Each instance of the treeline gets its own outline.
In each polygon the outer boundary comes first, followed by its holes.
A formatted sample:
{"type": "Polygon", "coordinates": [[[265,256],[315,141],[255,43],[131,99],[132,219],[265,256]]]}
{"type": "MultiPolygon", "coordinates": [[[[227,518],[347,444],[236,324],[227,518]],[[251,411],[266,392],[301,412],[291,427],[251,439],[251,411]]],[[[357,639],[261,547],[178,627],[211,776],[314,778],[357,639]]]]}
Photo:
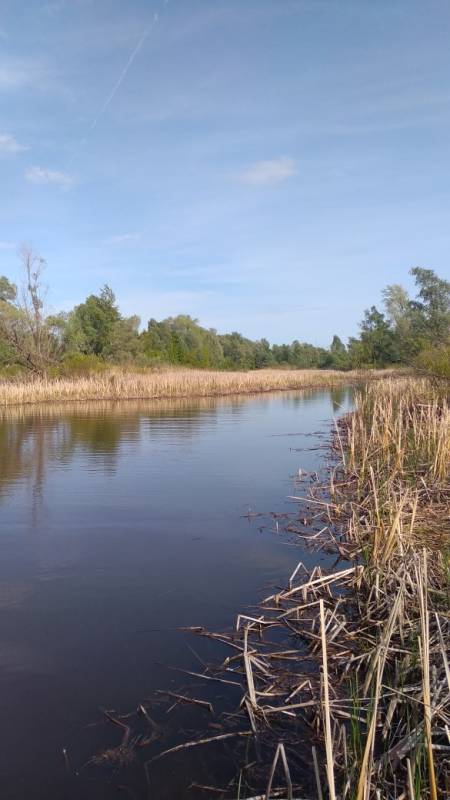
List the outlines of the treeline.
{"type": "Polygon", "coordinates": [[[97,294],[92,294],[70,312],[53,315],[46,315],[42,282],[44,261],[27,247],[21,251],[25,280],[21,293],[6,277],[0,277],[0,366],[4,374],[25,370],[38,374],[93,370],[109,363],[149,366],[172,364],[201,368],[246,370],[272,367],[348,369],[380,367],[397,364],[416,364],[428,370],[448,371],[450,333],[450,283],[431,270],[416,268],[411,270],[416,286],[416,297],[410,298],[403,286],[391,285],[384,290],[382,311],[375,306],[365,311],[358,336],[350,338],[346,344],[336,335],[327,349],[296,340],[289,344],[272,345],[265,339],[253,341],[236,332],[219,334],[213,329],[206,329],[187,314],[158,321],[151,319],[143,331],[138,316],[125,317],[121,314],[112,289],[107,285],[97,294]]]}

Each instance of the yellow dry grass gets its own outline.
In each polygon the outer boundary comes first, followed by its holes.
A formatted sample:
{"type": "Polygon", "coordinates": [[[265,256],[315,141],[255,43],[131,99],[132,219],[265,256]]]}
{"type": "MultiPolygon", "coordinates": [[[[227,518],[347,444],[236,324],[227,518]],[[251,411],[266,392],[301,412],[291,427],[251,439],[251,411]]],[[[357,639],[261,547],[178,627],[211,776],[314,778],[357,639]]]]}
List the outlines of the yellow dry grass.
{"type": "Polygon", "coordinates": [[[342,372],[330,370],[277,370],[271,369],[243,372],[226,372],[188,369],[127,371],[119,368],[112,368],[108,371],[85,377],[63,378],[36,378],[0,381],[0,407],[37,403],[98,400],[152,399],[167,399],[191,397],[209,397],[285,390],[334,387],[378,377],[389,373],[385,371],[364,372],[360,371],[342,372]]]}

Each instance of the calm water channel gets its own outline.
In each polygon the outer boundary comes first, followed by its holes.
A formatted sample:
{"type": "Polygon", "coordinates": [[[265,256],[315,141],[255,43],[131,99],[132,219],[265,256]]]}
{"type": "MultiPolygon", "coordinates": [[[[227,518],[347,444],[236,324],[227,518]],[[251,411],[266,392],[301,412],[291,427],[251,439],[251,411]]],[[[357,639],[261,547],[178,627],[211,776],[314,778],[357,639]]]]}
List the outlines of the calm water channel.
{"type": "MultiPolygon", "coordinates": [[[[139,763],[119,774],[86,764],[95,752],[118,743],[122,732],[103,719],[102,709],[132,710],[158,688],[178,688],[184,679],[168,666],[198,670],[201,666],[189,643],[206,659],[215,657],[211,643],[191,639],[175,629],[182,625],[205,625],[217,630],[233,624],[236,613],[255,603],[275,583],[282,583],[300,558],[298,547],[276,531],[269,518],[244,518],[249,513],[293,510],[287,498],[299,469],[316,470],[324,460],[317,431],[326,431],[332,416],[348,409],[352,397],[347,389],[189,402],[98,404],[9,411],[0,418],[0,718],[2,722],[2,745],[0,749],[0,790],[3,800],[101,800],[118,796],[117,785],[127,785],[121,796],[146,797],[139,763]],[[62,756],[66,747],[70,764],[62,756]]],[[[185,788],[192,778],[193,763],[168,756],[157,772],[154,798],[193,798],[199,796],[185,788]]],[[[168,727],[164,748],[196,732],[193,720],[155,708],[155,716],[168,727]]],[[[149,758],[162,745],[153,743],[144,757],[149,758]]]]}

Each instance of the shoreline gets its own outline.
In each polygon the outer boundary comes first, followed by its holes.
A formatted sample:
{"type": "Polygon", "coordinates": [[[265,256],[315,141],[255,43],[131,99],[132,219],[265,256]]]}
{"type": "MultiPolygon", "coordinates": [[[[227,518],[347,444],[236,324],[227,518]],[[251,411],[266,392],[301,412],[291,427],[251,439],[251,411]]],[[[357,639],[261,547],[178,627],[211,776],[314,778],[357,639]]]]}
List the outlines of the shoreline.
{"type": "Polygon", "coordinates": [[[227,372],[200,370],[172,370],[153,372],[126,372],[116,367],[103,373],[85,377],[77,377],[0,381],[0,410],[16,406],[32,406],[75,402],[118,401],[139,401],[212,398],[268,393],[272,392],[336,388],[389,378],[404,373],[399,370],[356,370],[345,372],[330,370],[257,370],[246,372],[227,372]]]}
{"type": "MultiPolygon", "coordinates": [[[[450,647],[448,539],[450,533],[448,472],[450,451],[450,413],[446,391],[425,380],[405,378],[366,386],[356,399],[355,410],[340,419],[332,436],[330,471],[326,480],[314,482],[302,496],[290,498],[300,504],[296,523],[286,530],[301,537],[305,547],[335,553],[338,561],[329,572],[317,565],[308,571],[300,561],[284,587],[261,602],[252,616],[239,614],[234,631],[219,634],[192,627],[191,633],[214,638],[231,647],[231,655],[212,672],[217,680],[237,679],[242,685],[242,696],[234,736],[244,729],[255,743],[264,737],[266,774],[273,775],[279,757],[284,765],[285,779],[291,793],[305,791],[305,782],[316,786],[312,796],[344,797],[371,800],[381,796],[436,800],[449,789],[447,720],[450,714],[450,647]],[[300,776],[295,754],[304,742],[297,726],[303,724],[312,749],[310,774],[300,776]],[[274,647],[270,630],[282,631],[281,645],[274,647]]],[[[174,752],[172,748],[155,756],[147,765],[174,752]]],[[[201,739],[185,746],[204,745],[201,739]]]]}

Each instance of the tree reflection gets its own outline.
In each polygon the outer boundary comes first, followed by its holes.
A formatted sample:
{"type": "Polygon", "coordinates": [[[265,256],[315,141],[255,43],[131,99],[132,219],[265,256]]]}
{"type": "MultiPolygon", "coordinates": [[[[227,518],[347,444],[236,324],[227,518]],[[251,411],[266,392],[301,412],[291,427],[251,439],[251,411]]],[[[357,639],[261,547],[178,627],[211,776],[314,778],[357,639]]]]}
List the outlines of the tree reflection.
{"type": "MultiPolygon", "coordinates": [[[[80,403],[3,409],[0,418],[0,500],[19,483],[26,483],[31,493],[33,518],[36,523],[42,503],[47,469],[56,465],[72,465],[76,457],[84,453],[95,457],[97,468],[111,474],[117,471],[122,444],[135,447],[144,437],[185,440],[196,438],[206,426],[217,425],[221,409],[225,408],[234,417],[242,413],[243,408],[250,403],[265,407],[273,403],[305,410],[320,401],[331,402],[334,413],[340,413],[351,401],[351,387],[342,387],[328,391],[301,391],[262,395],[209,398],[143,401],[80,403]]],[[[85,468],[86,463],[80,462],[80,468],[85,468]]]]}
{"type": "MultiPolygon", "coordinates": [[[[191,437],[200,431],[199,418],[207,414],[210,420],[215,419],[220,401],[213,398],[156,402],[101,403],[45,406],[33,408],[14,408],[3,410],[0,422],[0,499],[19,482],[30,483],[33,501],[33,517],[41,503],[46,470],[50,466],[57,464],[69,465],[76,455],[83,452],[94,455],[105,471],[112,473],[116,471],[121,442],[137,443],[141,437],[143,421],[150,421],[157,424],[151,426],[151,435],[156,436],[164,430],[164,422],[177,420],[176,435],[182,438],[191,437]]],[[[238,402],[234,399],[233,408],[242,406],[243,399],[238,402]]]]}

